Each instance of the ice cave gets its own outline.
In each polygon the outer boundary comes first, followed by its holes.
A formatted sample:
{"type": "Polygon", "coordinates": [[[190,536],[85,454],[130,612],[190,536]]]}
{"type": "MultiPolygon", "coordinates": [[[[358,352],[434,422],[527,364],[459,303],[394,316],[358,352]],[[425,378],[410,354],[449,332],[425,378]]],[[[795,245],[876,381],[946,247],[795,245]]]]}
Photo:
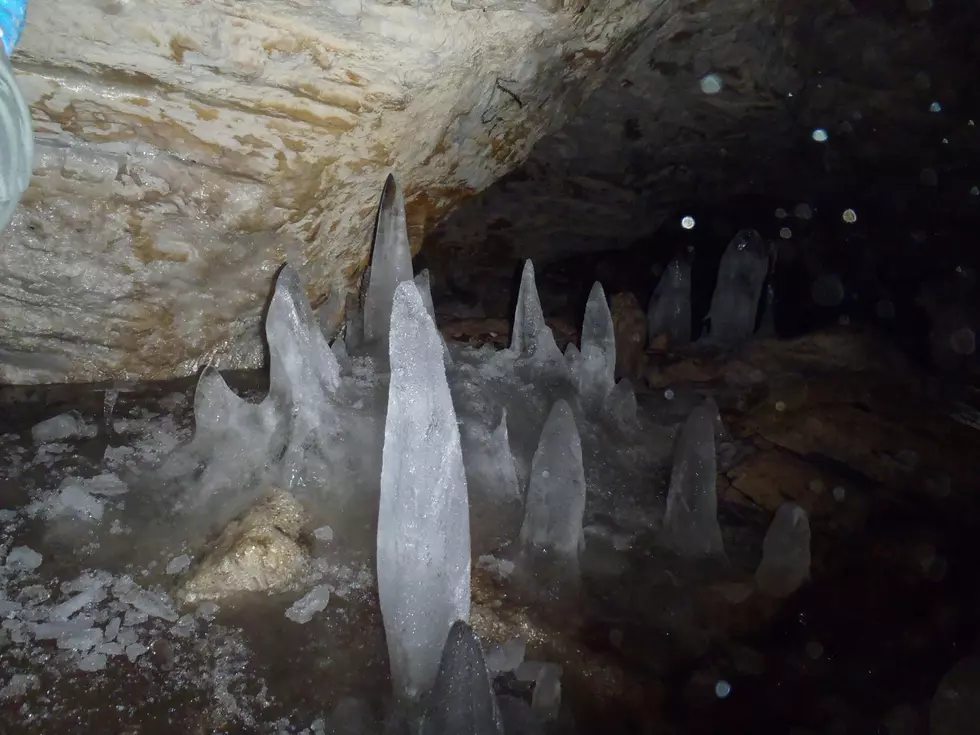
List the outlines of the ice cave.
{"type": "Polygon", "coordinates": [[[974,735],[980,721],[980,356],[980,249],[980,7],[957,0],[0,0],[0,733],[360,735],[974,735]]]}

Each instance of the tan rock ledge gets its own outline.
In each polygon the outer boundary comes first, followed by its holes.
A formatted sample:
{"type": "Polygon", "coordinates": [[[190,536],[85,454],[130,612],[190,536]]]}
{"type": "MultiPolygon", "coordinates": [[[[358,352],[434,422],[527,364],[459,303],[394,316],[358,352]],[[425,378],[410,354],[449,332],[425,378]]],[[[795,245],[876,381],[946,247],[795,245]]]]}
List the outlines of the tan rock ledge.
{"type": "Polygon", "coordinates": [[[33,183],[0,248],[0,382],[88,381],[112,378],[160,378],[190,374],[214,356],[220,368],[257,366],[261,359],[258,325],[274,272],[288,258],[302,271],[314,307],[354,285],[369,256],[369,235],[382,182],[389,169],[397,172],[406,193],[413,242],[457,201],[484,188],[518,164],[541,136],[562,124],[627,51],[659,2],[655,0],[592,3],[519,0],[420,0],[411,4],[374,0],[140,0],[32,0],[26,32],[14,64],[35,120],[38,144],[33,183]]]}

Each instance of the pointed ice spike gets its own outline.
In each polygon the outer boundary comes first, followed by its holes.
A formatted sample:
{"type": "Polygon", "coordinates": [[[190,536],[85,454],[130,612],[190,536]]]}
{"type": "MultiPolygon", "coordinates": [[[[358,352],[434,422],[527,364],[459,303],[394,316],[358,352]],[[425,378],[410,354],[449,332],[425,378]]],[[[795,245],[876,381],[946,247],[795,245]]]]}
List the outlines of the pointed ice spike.
{"type": "Polygon", "coordinates": [[[546,324],[536,286],[533,264],[527,259],[523,269],[512,333],[510,350],[518,355],[531,356],[540,363],[564,364],[561,353],[556,344],[551,330],[546,324]]]}
{"type": "Polygon", "coordinates": [[[451,628],[443,650],[435,685],[428,696],[421,731],[422,735],[503,735],[500,715],[497,707],[483,653],[478,638],[464,621],[457,621],[451,628]]]}
{"type": "Polygon", "coordinates": [[[421,296],[426,310],[430,317],[435,321],[435,317],[434,306],[431,291],[431,286],[430,275],[428,269],[423,269],[419,274],[414,277],[414,282],[421,296]]]}
{"type": "Polygon", "coordinates": [[[651,341],[659,335],[668,334],[672,342],[682,344],[690,342],[692,325],[691,312],[691,272],[694,253],[694,246],[689,246],[683,253],[671,261],[661,278],[651,299],[648,310],[648,337],[651,341]]]}
{"type": "Polygon", "coordinates": [[[621,428],[628,428],[634,425],[637,419],[637,404],[634,390],[631,381],[627,378],[622,378],[605,397],[605,411],[621,428]]]}
{"type": "Polygon", "coordinates": [[[718,405],[714,397],[709,395],[705,399],[703,406],[709,412],[712,417],[714,429],[714,436],[716,445],[729,441],[729,435],[722,419],[718,405]]]}
{"type": "Polygon", "coordinates": [[[580,438],[571,407],[564,401],[559,399],[554,405],[543,428],[540,440],[532,461],[531,475],[525,505],[525,514],[520,533],[520,541],[526,552],[532,553],[551,552],[566,559],[577,561],[583,533],[583,518],[586,496],[586,488],[580,438]]]}
{"type": "Polygon", "coordinates": [[[756,230],[742,230],[734,237],[721,258],[717,280],[708,316],[710,323],[710,341],[717,343],[733,345],[752,337],[755,327],[757,311],[764,282],[769,269],[768,248],[756,230]]]}
{"type": "Polygon", "coordinates": [[[600,407],[605,397],[613,387],[616,355],[614,329],[611,315],[603,288],[597,281],[592,289],[586,306],[581,339],[582,368],[579,380],[580,393],[585,402],[594,407],[600,407]]]}
{"type": "Polygon", "coordinates": [[[809,577],[811,557],[810,550],[811,533],[807,513],[802,507],[794,503],[788,502],[779,507],[763,541],[763,557],[755,576],[757,586],[763,593],[775,597],[787,597],[797,590],[809,577]]]}
{"type": "Polygon", "coordinates": [[[501,414],[500,422],[491,435],[491,452],[493,463],[499,474],[497,478],[496,488],[501,496],[508,498],[519,498],[521,494],[516,465],[510,445],[507,426],[507,416],[505,407],[501,414]]]}
{"type": "Polygon", "coordinates": [[[393,302],[390,349],[391,374],[383,451],[377,544],[378,587],[395,693],[399,698],[415,700],[432,686],[448,631],[455,621],[468,619],[470,600],[470,544],[468,500],[458,425],[443,366],[442,343],[416,287],[410,282],[398,284],[393,302]]]}
{"type": "Polygon", "coordinates": [[[682,428],[676,448],[662,531],[662,544],[683,556],[694,557],[724,554],[724,549],[717,513],[716,480],[716,464],[713,416],[703,405],[692,412],[682,428]]]}
{"type": "Polygon", "coordinates": [[[340,377],[337,361],[321,331],[301,285],[297,272],[287,265],[280,271],[266,321],[266,332],[270,353],[270,393],[288,392],[295,405],[301,408],[309,401],[317,401],[325,393],[334,393],[339,385],[340,377]]]}
{"type": "Polygon", "coordinates": [[[387,344],[393,295],[399,283],[413,278],[404,199],[393,175],[389,174],[384,187],[379,208],[369,280],[364,300],[364,336],[366,341],[374,341],[383,346],[387,344]]]}

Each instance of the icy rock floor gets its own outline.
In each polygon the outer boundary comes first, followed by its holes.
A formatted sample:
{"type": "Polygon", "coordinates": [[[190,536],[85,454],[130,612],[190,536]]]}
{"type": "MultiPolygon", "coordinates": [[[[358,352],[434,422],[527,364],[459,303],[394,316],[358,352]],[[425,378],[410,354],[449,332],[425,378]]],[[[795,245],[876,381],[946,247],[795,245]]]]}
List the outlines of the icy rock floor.
{"type": "MultiPolygon", "coordinates": [[[[902,385],[890,385],[873,372],[806,374],[805,364],[787,380],[776,356],[763,353],[748,371],[740,361],[710,369],[702,359],[673,358],[686,382],[672,382],[669,402],[659,390],[638,396],[647,437],[638,448],[623,440],[598,464],[585,436],[586,463],[634,468],[603,494],[590,487],[583,566],[586,594],[576,610],[555,610],[511,596],[494,550],[519,525],[519,513],[474,504],[474,626],[484,639],[526,638],[527,658],[561,664],[563,713],[551,731],[713,733],[717,731],[926,734],[930,701],[942,676],[961,658],[978,652],[975,559],[976,493],[976,430],[926,407],[902,385]],[[715,394],[736,439],[719,471],[719,511],[731,567],[722,572],[665,561],[652,544],[677,425],[706,391],[715,394]],[[813,522],[813,581],[785,602],[763,599],[749,587],[770,513],[787,497],[807,506],[813,522]]],[[[178,609],[172,600],[174,549],[147,564],[133,549],[147,545],[127,522],[126,505],[140,487],[121,488],[112,478],[159,458],[190,436],[194,381],[134,386],[120,393],[108,427],[104,420],[104,386],[53,386],[23,396],[4,388],[0,448],[0,539],[7,562],[0,566],[0,719],[6,732],[333,732],[338,710],[383,713],[389,696],[388,669],[370,556],[324,545],[312,574],[280,594],[255,594],[178,609]],[[82,437],[35,443],[30,428],[72,409],[83,420],[82,437]],[[329,605],[301,626],[284,612],[318,583],[331,586],[329,605]],[[52,638],[38,639],[35,623],[48,623],[52,638]],[[84,493],[65,492],[84,477],[84,493]]],[[[238,394],[258,398],[266,391],[260,375],[225,375],[238,394]]],[[[499,689],[526,695],[527,685],[506,674],[495,681],[499,689]]],[[[368,716],[368,732],[382,731],[368,716]]]]}

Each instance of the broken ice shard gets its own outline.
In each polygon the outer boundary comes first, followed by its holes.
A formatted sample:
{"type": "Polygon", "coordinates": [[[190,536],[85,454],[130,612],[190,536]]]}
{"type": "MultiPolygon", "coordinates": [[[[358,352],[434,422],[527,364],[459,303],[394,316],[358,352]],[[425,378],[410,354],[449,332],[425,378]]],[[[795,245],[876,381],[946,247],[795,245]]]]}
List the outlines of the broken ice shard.
{"type": "MultiPolygon", "coordinates": [[[[435,321],[434,303],[432,298],[430,277],[428,269],[424,269],[414,278],[414,282],[419,291],[428,314],[435,321]]],[[[440,333],[440,340],[443,346],[444,361],[447,367],[451,367],[453,362],[447,345],[444,338],[440,333]]]]}
{"type": "Polygon", "coordinates": [[[550,364],[564,368],[564,359],[556,344],[551,329],[546,325],[536,286],[533,264],[529,259],[524,264],[512,331],[510,350],[519,356],[529,356],[541,364],[550,364]]]}
{"type": "Polygon", "coordinates": [[[786,597],[796,591],[809,576],[811,556],[810,551],[810,543],[811,535],[807,513],[803,508],[795,503],[788,502],[781,505],[777,511],[763,541],[763,557],[755,576],[757,586],[763,593],[775,597],[786,597]]]}
{"type": "Polygon", "coordinates": [[[565,401],[559,400],[554,405],[543,428],[540,441],[533,457],[531,473],[525,506],[525,514],[520,533],[520,543],[528,554],[553,554],[576,563],[583,538],[583,518],[586,496],[586,488],[580,438],[571,408],[565,401]]]}
{"type": "Polygon", "coordinates": [[[604,291],[600,283],[596,282],[591,291],[586,306],[581,335],[581,360],[578,381],[580,396],[585,405],[594,408],[599,408],[614,384],[616,354],[613,322],[604,291]]]}
{"type": "Polygon", "coordinates": [[[707,319],[710,323],[709,337],[712,342],[730,345],[735,344],[751,337],[755,329],[756,317],[762,289],[769,269],[768,248],[756,230],[741,230],[731,241],[721,258],[716,285],[707,319]]]}
{"type": "Polygon", "coordinates": [[[674,343],[690,343],[692,326],[691,311],[691,272],[694,253],[694,246],[688,246],[683,252],[671,261],[657,285],[648,307],[648,337],[651,342],[657,336],[667,334],[674,343]]]}
{"type": "Polygon", "coordinates": [[[422,735],[501,735],[503,731],[486,664],[479,640],[468,625],[462,621],[457,621],[451,628],[443,650],[435,685],[428,696],[421,729],[422,735]]]}
{"type": "Polygon", "coordinates": [[[366,341],[376,342],[382,347],[387,345],[392,309],[392,302],[397,285],[404,281],[411,281],[413,277],[404,198],[394,176],[389,173],[383,190],[378,213],[369,280],[364,300],[364,337],[366,341]]]}
{"type": "Polygon", "coordinates": [[[701,406],[692,412],[683,426],[676,447],[662,531],[662,543],[668,548],[683,556],[695,557],[724,554],[724,549],[717,514],[715,441],[715,424],[711,409],[701,406]]]}
{"type": "Polygon", "coordinates": [[[470,543],[468,498],[457,421],[446,378],[439,335],[413,282],[398,284],[393,302],[390,349],[391,374],[383,450],[377,545],[378,587],[395,693],[401,698],[416,699],[430,688],[436,675],[444,642],[453,622],[468,619],[470,600],[470,543]]]}

